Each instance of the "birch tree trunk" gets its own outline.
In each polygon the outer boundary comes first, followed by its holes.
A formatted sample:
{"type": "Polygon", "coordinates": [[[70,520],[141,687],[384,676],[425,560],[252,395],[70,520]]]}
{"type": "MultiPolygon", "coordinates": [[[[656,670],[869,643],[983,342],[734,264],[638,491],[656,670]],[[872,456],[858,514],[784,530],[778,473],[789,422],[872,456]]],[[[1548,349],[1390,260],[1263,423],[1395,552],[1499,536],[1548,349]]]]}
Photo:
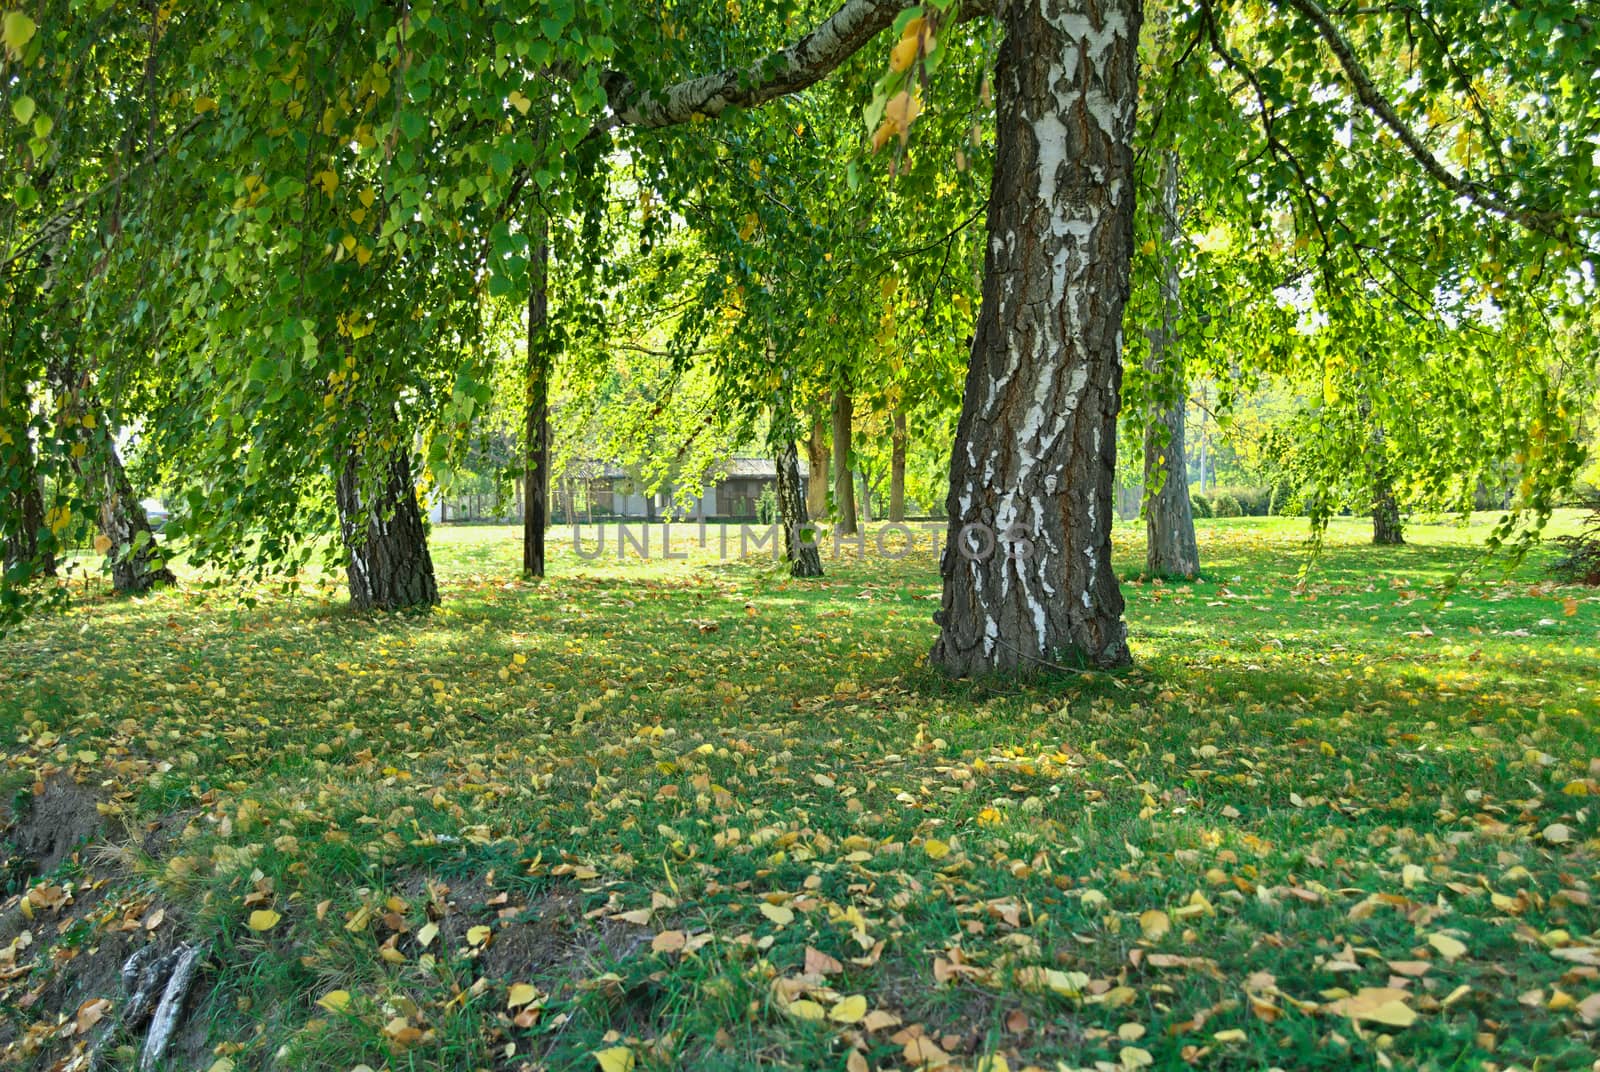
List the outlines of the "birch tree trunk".
{"type": "Polygon", "coordinates": [[[838,386],[834,393],[832,413],[832,448],[837,530],[841,535],[852,535],[858,532],[858,527],[853,471],[851,466],[853,411],[853,398],[848,386],[838,386]]]}
{"type": "Polygon", "coordinates": [[[793,439],[786,436],[778,445],[776,464],[779,519],[782,526],[787,561],[790,565],[790,575],[798,578],[823,576],[823,570],[815,532],[809,527],[798,467],[798,453],[793,439]]]}
{"type": "Polygon", "coordinates": [[[523,572],[526,577],[543,578],[546,570],[546,531],[548,524],[550,473],[548,401],[551,359],[548,331],[548,223],[542,211],[535,209],[536,221],[531,228],[530,286],[527,319],[526,388],[524,442],[523,572]]]}
{"type": "Polygon", "coordinates": [[[905,519],[905,470],[908,439],[906,418],[903,409],[896,408],[892,417],[893,421],[888,518],[891,523],[902,523],[905,519]]]}
{"type": "Polygon", "coordinates": [[[809,518],[820,519],[828,514],[827,494],[829,457],[824,424],[820,416],[814,416],[807,441],[808,472],[807,477],[806,504],[809,518]]]}
{"type": "Polygon", "coordinates": [[[1131,145],[1137,101],[1137,49],[1142,11],[1140,0],[1003,2],[1003,38],[996,69],[997,147],[990,201],[983,292],[952,461],[939,635],[930,659],[951,675],[1033,671],[1062,665],[1114,667],[1129,663],[1122,598],[1110,559],[1117,410],[1121,383],[1122,313],[1128,295],[1135,191],[1131,145]]]}
{"type": "Polygon", "coordinates": [[[440,600],[412,475],[409,451],[400,445],[383,457],[375,474],[364,473],[358,449],[349,450],[335,488],[343,541],[348,555],[347,573],[352,605],[359,610],[394,610],[435,605],[440,600]]]}
{"type": "Polygon", "coordinates": [[[1178,212],[1179,160],[1176,151],[1167,151],[1162,158],[1162,206],[1163,276],[1161,282],[1161,325],[1150,332],[1150,351],[1146,368],[1155,390],[1153,409],[1144,434],[1144,479],[1146,490],[1147,576],[1191,579],[1198,576],[1200,564],[1188,483],[1185,447],[1186,380],[1177,329],[1181,309],[1178,245],[1182,237],[1178,212]]]}
{"type": "Polygon", "coordinates": [[[106,552],[114,589],[125,594],[141,594],[161,584],[174,584],[176,579],[164,563],[148,517],[129,480],[111,435],[111,429],[104,426],[103,408],[92,394],[91,379],[70,360],[50,365],[51,387],[57,398],[65,426],[71,429],[76,446],[71,464],[96,512],[99,531],[111,544],[106,552]]]}

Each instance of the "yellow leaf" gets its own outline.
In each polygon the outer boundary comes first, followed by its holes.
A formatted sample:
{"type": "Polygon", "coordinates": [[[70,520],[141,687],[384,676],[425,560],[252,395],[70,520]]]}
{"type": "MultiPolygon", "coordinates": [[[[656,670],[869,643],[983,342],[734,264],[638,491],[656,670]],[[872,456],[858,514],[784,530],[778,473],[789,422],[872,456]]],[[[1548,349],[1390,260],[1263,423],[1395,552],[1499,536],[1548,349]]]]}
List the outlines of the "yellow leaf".
{"type": "Polygon", "coordinates": [[[507,1007],[514,1009],[528,1004],[538,997],[539,992],[532,984],[524,983],[517,983],[510,987],[508,993],[507,1007]]]}
{"type": "Polygon", "coordinates": [[[791,1002],[784,1008],[786,1012],[797,1019],[809,1021],[822,1021],[826,1015],[825,1011],[821,1005],[814,1001],[803,999],[791,1002]]]}
{"type": "Polygon", "coordinates": [[[863,1019],[867,1011],[867,999],[861,995],[853,995],[843,999],[834,1005],[828,1014],[830,1019],[836,1022],[846,1024],[854,1024],[863,1019]]]}
{"type": "Polygon", "coordinates": [[[486,925],[480,925],[469,928],[466,934],[466,939],[469,945],[475,947],[480,946],[488,941],[492,932],[490,927],[486,925]]]}
{"type": "Polygon", "coordinates": [[[949,844],[937,839],[929,839],[924,842],[923,849],[928,858],[932,860],[939,860],[949,855],[951,848],[949,844]]]}
{"type": "Polygon", "coordinates": [[[1167,913],[1159,909],[1152,909],[1142,913],[1139,918],[1140,928],[1145,937],[1153,941],[1158,940],[1170,932],[1171,922],[1167,913]]]}
{"type": "Polygon", "coordinates": [[[617,1046],[591,1052],[603,1072],[631,1072],[635,1064],[635,1058],[631,1049],[626,1046],[617,1046]]]}
{"type": "Polygon", "coordinates": [[[794,920],[794,911],[786,906],[773,905],[762,901],[758,906],[761,914],[774,923],[780,926],[786,925],[794,920]]]}
{"type": "Polygon", "coordinates": [[[1465,955],[1468,951],[1467,946],[1456,938],[1440,933],[1428,935],[1428,944],[1448,960],[1453,961],[1465,955]]]}
{"type": "Polygon", "coordinates": [[[1010,1072],[1010,1065],[1003,1054],[993,1054],[980,1058],[973,1072],[1010,1072]]]}
{"type": "Polygon", "coordinates": [[[316,1004],[332,1012],[342,1012],[347,1008],[351,1000],[351,995],[348,990],[336,989],[325,994],[316,1004]]]}
{"type": "Polygon", "coordinates": [[[281,915],[275,911],[268,909],[258,909],[250,913],[246,924],[252,931],[264,932],[274,927],[281,920],[281,915]]]}
{"type": "Polygon", "coordinates": [[[1394,1027],[1407,1027],[1414,1023],[1418,1014],[1404,1003],[1406,992],[1400,989],[1363,987],[1354,995],[1330,1003],[1325,1007],[1326,1011],[1358,1020],[1367,1021],[1394,1027]]]}
{"type": "Polygon", "coordinates": [[[420,947],[426,949],[437,937],[439,930],[437,924],[430,922],[419,929],[416,935],[417,940],[420,947]]]}
{"type": "Polygon", "coordinates": [[[325,169],[315,175],[315,180],[321,187],[326,196],[332,197],[339,185],[339,178],[336,172],[330,169],[325,169]]]}
{"type": "Polygon", "coordinates": [[[1571,840],[1571,832],[1569,827],[1560,823],[1547,825],[1542,832],[1543,839],[1550,844],[1562,844],[1571,840]]]}
{"type": "Polygon", "coordinates": [[[195,99],[193,107],[196,115],[201,115],[214,110],[218,107],[218,103],[215,99],[205,96],[200,96],[195,99]]]}
{"type": "Polygon", "coordinates": [[[755,232],[759,224],[759,218],[756,213],[752,212],[746,214],[742,222],[739,232],[739,236],[741,240],[748,241],[755,232]]]}
{"type": "Polygon", "coordinates": [[[1148,1051],[1142,1048],[1133,1046],[1126,1046],[1119,1053],[1119,1058],[1123,1067],[1127,1069],[1133,1069],[1149,1067],[1154,1063],[1153,1055],[1148,1051]]]}
{"type": "Polygon", "coordinates": [[[110,538],[102,533],[96,535],[93,542],[94,548],[97,553],[104,554],[110,550],[113,544],[110,538]]]}
{"type": "Polygon", "coordinates": [[[220,1057],[208,1067],[207,1072],[234,1072],[235,1067],[235,1063],[230,1057],[220,1057]]]}
{"type": "Polygon", "coordinates": [[[889,65],[891,71],[898,73],[908,70],[914,62],[918,52],[918,39],[914,36],[902,38],[891,50],[889,65]]]}
{"type": "Polygon", "coordinates": [[[519,90],[513,90],[508,97],[510,104],[521,114],[526,115],[531,107],[531,100],[519,90]]]}

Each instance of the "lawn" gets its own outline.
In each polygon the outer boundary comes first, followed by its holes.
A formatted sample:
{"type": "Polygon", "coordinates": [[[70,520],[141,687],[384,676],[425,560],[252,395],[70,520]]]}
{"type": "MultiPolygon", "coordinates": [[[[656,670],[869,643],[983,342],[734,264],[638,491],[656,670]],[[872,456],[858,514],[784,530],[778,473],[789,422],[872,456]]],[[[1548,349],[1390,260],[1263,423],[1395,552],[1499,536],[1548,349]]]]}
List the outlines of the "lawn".
{"type": "MultiPolygon", "coordinates": [[[[512,529],[444,528],[433,537],[446,603],[430,617],[357,617],[341,608],[336,588],[253,592],[250,604],[195,582],[144,600],[91,599],[0,642],[0,788],[16,817],[0,883],[0,1068],[134,1067],[133,1039],[117,1030],[120,965],[139,946],[204,942],[206,966],[169,1060],[171,1068],[396,1069],[1100,1068],[1590,1067],[1600,1042],[1600,672],[1600,594],[1544,580],[1547,554],[1461,576],[1488,524],[1413,526],[1407,548],[1372,549],[1360,523],[1338,521],[1311,562],[1302,521],[1246,519],[1200,523],[1207,579],[1193,585],[1125,584],[1136,670],[1005,685],[948,683],[923,666],[939,591],[932,552],[834,561],[822,581],[794,582],[767,560],[722,561],[712,545],[684,561],[580,560],[560,538],[548,583],[514,581],[521,551],[512,529]]],[[[1118,528],[1119,570],[1132,579],[1144,554],[1138,528],[1118,528]]]]}

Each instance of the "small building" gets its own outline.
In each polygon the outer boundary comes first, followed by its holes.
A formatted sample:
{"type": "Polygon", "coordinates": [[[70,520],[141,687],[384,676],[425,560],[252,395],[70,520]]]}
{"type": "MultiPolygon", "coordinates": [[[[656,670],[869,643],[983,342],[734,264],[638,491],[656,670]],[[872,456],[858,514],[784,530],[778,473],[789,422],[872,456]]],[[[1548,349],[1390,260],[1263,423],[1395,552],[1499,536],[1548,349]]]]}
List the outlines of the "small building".
{"type": "MultiPolygon", "coordinates": [[[[683,520],[704,518],[708,520],[748,520],[757,518],[761,499],[769,489],[776,495],[777,465],[769,458],[734,457],[711,467],[712,478],[702,484],[698,494],[691,494],[680,502],[677,488],[669,483],[653,494],[646,494],[643,482],[635,473],[611,464],[583,463],[589,474],[571,472],[580,466],[569,467],[568,478],[583,489],[572,496],[574,513],[584,519],[619,518],[649,520],[683,520]]],[[[802,481],[808,475],[805,461],[799,463],[802,481]]]]}

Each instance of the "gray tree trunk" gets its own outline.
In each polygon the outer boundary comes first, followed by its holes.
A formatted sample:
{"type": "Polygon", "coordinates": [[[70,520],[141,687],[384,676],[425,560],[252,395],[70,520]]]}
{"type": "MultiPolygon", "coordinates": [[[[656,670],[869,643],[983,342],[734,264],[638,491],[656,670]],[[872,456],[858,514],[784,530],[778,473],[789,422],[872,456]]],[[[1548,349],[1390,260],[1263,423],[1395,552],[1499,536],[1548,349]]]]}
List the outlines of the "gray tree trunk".
{"type": "Polygon", "coordinates": [[[832,445],[837,531],[844,535],[853,535],[859,531],[853,472],[851,465],[853,412],[853,398],[848,387],[840,385],[834,392],[832,414],[832,445]]]}
{"type": "Polygon", "coordinates": [[[524,436],[523,574],[528,577],[543,578],[546,571],[546,530],[548,526],[550,474],[549,389],[551,357],[548,327],[548,222],[540,209],[534,209],[536,220],[531,229],[530,289],[527,316],[526,390],[524,436]]]}
{"type": "Polygon", "coordinates": [[[395,610],[436,605],[440,599],[415,489],[409,453],[402,445],[380,460],[376,472],[364,472],[359,451],[350,449],[335,488],[343,541],[348,556],[347,573],[352,605],[359,610],[395,610]]]}
{"type": "Polygon", "coordinates": [[[106,553],[115,590],[127,594],[143,593],[159,585],[176,583],[173,574],[166,567],[148,517],[129,480],[103,416],[103,409],[92,396],[90,379],[69,361],[50,365],[51,385],[72,439],[84,449],[71,462],[90,502],[94,503],[99,531],[111,543],[106,553]],[[92,418],[92,427],[84,427],[84,417],[92,418]]]}
{"type": "Polygon", "coordinates": [[[807,441],[808,472],[807,477],[806,504],[809,517],[820,520],[828,514],[828,478],[829,456],[824,423],[820,416],[814,416],[807,441]]]}
{"type": "Polygon", "coordinates": [[[793,439],[785,435],[778,444],[776,462],[779,519],[783,529],[786,557],[790,565],[790,574],[795,577],[821,577],[823,572],[816,534],[809,526],[798,466],[798,453],[793,439]]]}
{"type": "Polygon", "coordinates": [[[1150,332],[1150,351],[1146,368],[1153,386],[1153,410],[1146,425],[1144,447],[1144,479],[1146,491],[1147,572],[1148,576],[1191,579],[1199,575],[1200,564],[1187,476],[1185,445],[1186,380],[1177,328],[1181,308],[1178,246],[1182,236],[1178,211],[1179,163],[1176,151],[1167,151],[1162,158],[1162,222],[1163,274],[1161,282],[1161,325],[1150,332]]]}
{"type": "Polygon", "coordinates": [[[905,519],[905,470],[908,439],[906,418],[903,408],[896,408],[893,413],[893,427],[891,447],[891,460],[888,520],[892,523],[902,523],[905,519]]]}
{"type": "Polygon", "coordinates": [[[1107,0],[1099,4],[1045,0],[1001,4],[1004,37],[996,67],[997,147],[989,206],[983,292],[952,460],[939,638],[931,662],[953,675],[1025,673],[1064,665],[1114,667],[1129,663],[1122,598],[1111,560],[1116,423],[1120,392],[1122,315],[1129,288],[1135,193],[1133,158],[1141,5],[1139,0],[1107,0]]]}

